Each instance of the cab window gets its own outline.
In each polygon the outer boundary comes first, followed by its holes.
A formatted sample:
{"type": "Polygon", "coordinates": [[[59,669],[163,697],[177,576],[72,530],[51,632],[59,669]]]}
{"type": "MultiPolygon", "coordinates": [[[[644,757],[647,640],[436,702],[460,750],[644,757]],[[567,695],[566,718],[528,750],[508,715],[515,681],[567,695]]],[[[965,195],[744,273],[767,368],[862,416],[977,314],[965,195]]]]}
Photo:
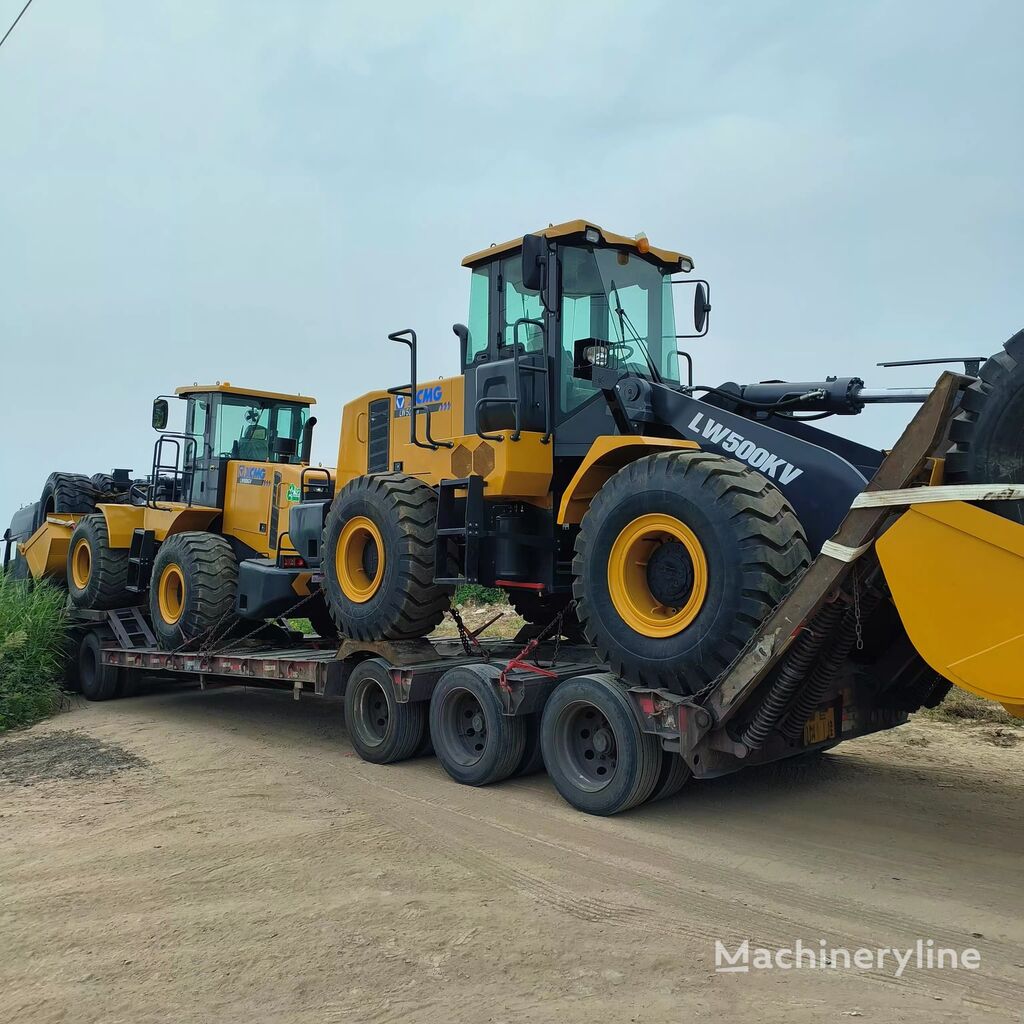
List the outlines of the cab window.
{"type": "Polygon", "coordinates": [[[515,321],[525,318],[541,321],[544,312],[539,292],[526,289],[522,282],[522,258],[519,254],[501,262],[501,270],[504,316],[503,346],[511,346],[517,339],[526,352],[543,352],[543,331],[534,324],[523,324],[515,331],[515,321]]]}
{"type": "Polygon", "coordinates": [[[489,267],[474,269],[471,276],[469,314],[467,323],[469,334],[467,349],[467,365],[472,364],[476,356],[488,349],[489,318],[490,276],[489,267]]]}

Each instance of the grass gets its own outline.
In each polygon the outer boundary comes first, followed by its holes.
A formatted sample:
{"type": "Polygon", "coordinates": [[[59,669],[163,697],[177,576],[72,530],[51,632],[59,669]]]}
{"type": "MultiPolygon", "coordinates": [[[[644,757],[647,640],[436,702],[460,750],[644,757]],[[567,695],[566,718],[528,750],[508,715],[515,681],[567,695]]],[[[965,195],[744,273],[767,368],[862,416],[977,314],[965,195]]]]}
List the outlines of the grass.
{"type": "Polygon", "coordinates": [[[50,584],[35,584],[0,573],[0,732],[28,725],[55,712],[62,704],[61,680],[65,658],[64,649],[66,630],[65,593],[50,584]]]}
{"type": "Polygon", "coordinates": [[[1024,721],[1008,714],[1000,704],[990,701],[953,687],[939,705],[932,709],[923,709],[918,712],[919,716],[930,720],[961,724],[992,723],[1024,730],[1024,721]]]}

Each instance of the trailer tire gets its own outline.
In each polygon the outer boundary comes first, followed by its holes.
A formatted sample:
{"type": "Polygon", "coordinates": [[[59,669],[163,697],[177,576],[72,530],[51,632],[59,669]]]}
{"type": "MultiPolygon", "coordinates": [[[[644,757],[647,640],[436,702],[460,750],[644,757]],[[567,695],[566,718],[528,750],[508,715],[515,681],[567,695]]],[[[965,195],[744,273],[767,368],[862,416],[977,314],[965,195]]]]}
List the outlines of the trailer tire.
{"type": "Polygon", "coordinates": [[[99,632],[93,628],[84,633],[78,646],[77,655],[78,672],[77,673],[78,689],[88,701],[102,701],[112,699],[120,695],[124,672],[119,667],[102,664],[102,645],[99,632]]]}
{"type": "Polygon", "coordinates": [[[388,666],[378,658],[364,660],[353,670],[347,683],[345,695],[345,716],[346,728],[355,751],[363,761],[378,764],[388,764],[412,758],[422,743],[426,727],[426,702],[398,702],[388,666]]]}
{"type": "Polygon", "coordinates": [[[643,732],[637,715],[619,680],[611,674],[593,674],[571,678],[559,684],[548,699],[542,716],[541,731],[544,764],[553,783],[562,797],[573,806],[588,813],[605,816],[630,809],[649,799],[657,785],[662,764],[662,751],[655,736],[643,732]]]}
{"type": "Polygon", "coordinates": [[[99,493],[89,477],[81,474],[55,472],[50,474],[44,485],[39,502],[36,529],[44,523],[48,515],[71,514],[86,514],[95,512],[99,493]]]}
{"type": "Polygon", "coordinates": [[[425,636],[440,624],[450,604],[452,588],[434,583],[437,500],[435,490],[416,478],[401,474],[384,474],[356,477],[342,488],[326,516],[321,548],[321,565],[327,602],[341,635],[359,640],[410,639],[425,636]]]}
{"type": "Polygon", "coordinates": [[[540,730],[542,712],[534,712],[522,716],[524,720],[525,736],[524,750],[518,765],[512,774],[516,778],[529,776],[544,770],[543,754],[540,730]]]}
{"type": "Polygon", "coordinates": [[[514,773],[522,761],[526,743],[526,727],[522,716],[506,716],[495,687],[500,671],[492,665],[473,664],[452,668],[442,675],[434,689],[430,704],[430,733],[437,758],[448,775],[463,785],[481,786],[504,780],[514,773]]]}
{"type": "Polygon", "coordinates": [[[691,769],[682,756],[673,751],[663,750],[661,767],[656,785],[650,799],[653,803],[668,798],[679,792],[690,779],[692,774],[691,769]]]}
{"type": "MultiPolygon", "coordinates": [[[[945,460],[945,482],[985,484],[1024,483],[1024,329],[1005,341],[1003,348],[984,363],[979,376],[962,394],[960,408],[950,427],[951,446],[945,460]]],[[[986,502],[986,509],[1019,522],[1024,522],[1024,501],[986,502]]]]}
{"type": "Polygon", "coordinates": [[[781,491],[760,474],[731,459],[700,451],[674,451],[641,458],[619,470],[602,486],[583,519],[575,547],[573,591],[584,633],[613,671],[635,684],[690,694],[704,687],[732,663],[767,615],[776,607],[806,569],[811,559],[800,523],[781,491]]]}
{"type": "Polygon", "coordinates": [[[223,536],[201,531],[188,531],[169,536],[160,546],[153,563],[149,599],[150,619],[159,644],[164,650],[173,650],[214,631],[225,636],[235,625],[234,607],[237,589],[238,563],[230,544],[223,536]]]}
{"type": "Polygon", "coordinates": [[[92,513],[79,520],[69,541],[67,561],[67,583],[70,601],[76,608],[105,610],[137,604],[139,596],[127,590],[129,550],[111,548],[106,520],[102,513],[92,513]]]}

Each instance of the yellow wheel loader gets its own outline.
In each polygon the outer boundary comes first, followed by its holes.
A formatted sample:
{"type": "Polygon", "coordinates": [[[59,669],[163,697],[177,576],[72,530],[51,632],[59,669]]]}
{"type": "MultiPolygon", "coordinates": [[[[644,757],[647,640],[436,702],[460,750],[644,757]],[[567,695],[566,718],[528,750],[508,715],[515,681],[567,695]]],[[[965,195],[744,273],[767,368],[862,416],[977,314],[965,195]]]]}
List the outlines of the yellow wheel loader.
{"type": "Polygon", "coordinates": [[[168,431],[169,401],[163,396],[154,401],[152,423],[159,433],[148,478],[133,481],[125,469],[109,475],[51,474],[39,502],[18,514],[8,535],[19,542],[19,560],[28,576],[53,579],[66,585],[73,608],[100,611],[144,603],[157,641],[168,650],[185,646],[216,633],[227,636],[241,620],[269,620],[290,610],[312,620],[320,635],[336,635],[320,592],[309,588],[310,574],[288,541],[289,511],[301,498],[331,493],[332,471],[308,466],[314,418],[309,413],[313,398],[219,385],[181,387],[174,393],[184,406],[184,429],[168,431]]]}
{"type": "MultiPolygon", "coordinates": [[[[455,324],[462,373],[450,379],[419,379],[415,331],[388,335],[410,349],[409,381],[355,399],[344,407],[333,492],[303,501],[291,509],[290,539],[322,588],[341,635],[366,644],[425,636],[440,622],[455,587],[466,582],[505,588],[517,610],[539,626],[563,612],[562,628],[584,633],[600,660],[632,685],[696,695],[744,658],[760,626],[815,560],[835,558],[832,537],[885,462],[887,454],[826,431],[815,422],[830,416],[857,414],[873,403],[924,402],[934,389],[869,389],[858,376],[793,382],[696,384],[682,342],[707,333],[710,289],[706,281],[690,280],[691,258],[578,220],[468,255],[470,292],[468,324],[455,324]],[[675,319],[674,293],[685,288],[694,321],[683,330],[675,319]]],[[[799,693],[805,705],[841,667],[875,671],[916,706],[939,700],[949,679],[1015,707],[1024,701],[1013,655],[1024,642],[1000,593],[1001,613],[980,630],[990,594],[959,590],[951,554],[979,549],[978,572],[1020,582],[1024,535],[1015,504],[977,507],[955,501],[892,507],[892,528],[870,557],[848,583],[836,588],[801,665],[790,666],[782,691],[791,728],[802,728],[799,693]]],[[[930,459],[901,479],[908,486],[941,485],[947,447],[949,478],[973,486],[1024,481],[1024,341],[1019,334],[973,378],[982,361],[967,359],[930,459]]]]}

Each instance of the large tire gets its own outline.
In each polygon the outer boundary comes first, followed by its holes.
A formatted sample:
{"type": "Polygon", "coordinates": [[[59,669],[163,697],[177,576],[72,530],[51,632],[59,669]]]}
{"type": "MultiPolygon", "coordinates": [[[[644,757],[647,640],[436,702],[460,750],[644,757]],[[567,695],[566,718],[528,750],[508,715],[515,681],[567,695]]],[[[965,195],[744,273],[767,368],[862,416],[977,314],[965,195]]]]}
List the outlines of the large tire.
{"type": "Polygon", "coordinates": [[[38,507],[37,529],[45,521],[47,516],[65,513],[70,514],[86,514],[94,512],[100,494],[90,478],[81,474],[55,472],[50,474],[44,485],[38,507]]]}
{"type": "Polygon", "coordinates": [[[436,756],[445,772],[455,781],[465,785],[482,786],[510,778],[523,763],[527,737],[524,716],[506,716],[496,689],[500,672],[494,665],[470,664],[450,669],[441,676],[432,694],[429,713],[430,733],[436,756]]]}
{"type": "Polygon", "coordinates": [[[662,752],[656,737],[641,730],[637,715],[620,682],[609,674],[595,674],[568,679],[556,687],[545,705],[541,723],[541,740],[544,764],[553,783],[562,797],[579,810],[598,815],[610,815],[635,807],[650,798],[658,782],[662,761],[662,752]]]}
{"type": "Polygon", "coordinates": [[[577,612],[587,638],[610,668],[633,683],[688,694],[697,692],[729,666],[770,611],[779,603],[811,561],[804,534],[790,505],[778,489],[759,474],[728,458],[698,451],[678,451],[644,457],[618,471],[604,484],[584,517],[577,539],[573,570],[577,612]]]}
{"type": "Polygon", "coordinates": [[[427,706],[425,702],[398,702],[388,665],[379,659],[367,659],[354,668],[346,686],[345,699],[345,721],[350,740],[360,758],[371,763],[382,764],[393,763],[413,757],[422,746],[426,734],[427,706]]]}
{"type": "Polygon", "coordinates": [[[77,673],[78,689],[87,700],[94,701],[108,700],[120,696],[124,679],[124,671],[116,667],[102,664],[102,645],[99,632],[93,628],[83,634],[77,650],[77,673]]]}
{"type": "MultiPolygon", "coordinates": [[[[953,443],[946,456],[945,479],[946,483],[1015,484],[1024,483],[1024,329],[1005,342],[1003,349],[985,362],[978,377],[963,393],[959,412],[951,423],[950,439],[953,443]]],[[[1024,523],[1024,501],[985,503],[991,511],[1024,523]]]]}
{"type": "Polygon", "coordinates": [[[67,565],[67,584],[71,603],[78,608],[103,610],[121,607],[138,603],[138,596],[127,591],[129,549],[111,549],[106,519],[101,512],[84,516],[78,523],[69,542],[67,565]]]}
{"type": "Polygon", "coordinates": [[[344,636],[363,641],[418,638],[429,633],[440,623],[450,603],[452,589],[434,583],[435,543],[437,500],[434,489],[414,478],[399,473],[357,477],[342,488],[326,517],[321,546],[325,594],[335,622],[344,636]]]}
{"type": "Polygon", "coordinates": [[[154,632],[161,647],[166,650],[172,650],[217,631],[217,635],[227,635],[235,623],[234,606],[236,597],[238,573],[237,560],[227,539],[212,533],[192,531],[172,535],[161,544],[153,563],[149,600],[150,615],[154,632]]]}

